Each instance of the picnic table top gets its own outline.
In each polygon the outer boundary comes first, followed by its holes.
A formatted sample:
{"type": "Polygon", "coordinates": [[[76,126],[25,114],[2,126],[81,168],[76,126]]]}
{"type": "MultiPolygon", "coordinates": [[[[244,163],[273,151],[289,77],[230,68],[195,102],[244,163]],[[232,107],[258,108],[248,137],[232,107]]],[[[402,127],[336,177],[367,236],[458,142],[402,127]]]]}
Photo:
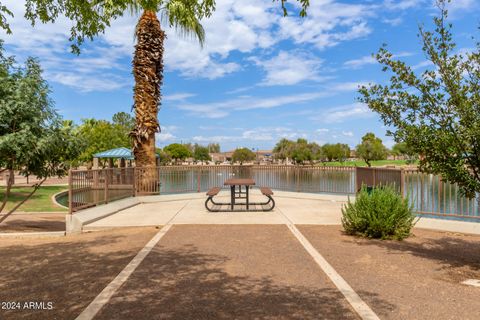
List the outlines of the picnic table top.
{"type": "Polygon", "coordinates": [[[255,181],[252,179],[243,179],[233,178],[231,179],[227,179],[224,183],[224,185],[231,185],[229,186],[237,185],[241,185],[248,186],[255,185],[255,181]]]}

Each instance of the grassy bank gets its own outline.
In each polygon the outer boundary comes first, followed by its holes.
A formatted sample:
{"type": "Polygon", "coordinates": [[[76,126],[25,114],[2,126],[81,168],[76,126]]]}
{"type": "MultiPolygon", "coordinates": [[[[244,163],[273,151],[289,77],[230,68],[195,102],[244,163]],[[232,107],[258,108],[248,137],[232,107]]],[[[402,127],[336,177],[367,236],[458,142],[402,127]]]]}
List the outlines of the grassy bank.
{"type": "MultiPolygon", "coordinates": [[[[53,203],[51,197],[55,194],[61,191],[66,190],[66,186],[41,186],[30,199],[17,209],[17,211],[26,212],[51,212],[68,211],[64,208],[60,207],[53,203]]],[[[32,187],[13,187],[6,207],[3,211],[4,214],[6,212],[20,202],[32,191],[32,187]]],[[[5,187],[1,186],[0,189],[0,199],[2,198],[5,191],[5,187]]]]}

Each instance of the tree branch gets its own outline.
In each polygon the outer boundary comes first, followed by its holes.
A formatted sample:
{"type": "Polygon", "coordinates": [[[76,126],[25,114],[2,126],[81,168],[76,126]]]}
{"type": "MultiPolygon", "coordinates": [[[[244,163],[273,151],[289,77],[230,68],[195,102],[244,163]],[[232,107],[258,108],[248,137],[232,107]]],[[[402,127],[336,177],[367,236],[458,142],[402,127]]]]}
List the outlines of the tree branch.
{"type": "Polygon", "coordinates": [[[7,214],[0,218],[0,223],[1,223],[6,219],[15,211],[29,199],[32,197],[32,196],[38,189],[46,180],[47,179],[46,177],[34,186],[34,190],[24,199],[8,212],[7,214]]]}
{"type": "Polygon", "coordinates": [[[5,192],[4,195],[1,206],[0,207],[0,214],[2,211],[5,207],[8,200],[8,198],[10,194],[11,188],[13,184],[13,170],[9,169],[8,169],[10,172],[9,177],[7,181],[7,187],[5,192]]]}

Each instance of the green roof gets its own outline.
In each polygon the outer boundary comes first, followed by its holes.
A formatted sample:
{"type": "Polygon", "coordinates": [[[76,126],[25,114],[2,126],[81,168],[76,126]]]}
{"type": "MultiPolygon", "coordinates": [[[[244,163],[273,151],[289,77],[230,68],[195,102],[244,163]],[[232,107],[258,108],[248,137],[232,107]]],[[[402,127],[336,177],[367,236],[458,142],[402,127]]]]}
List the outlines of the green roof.
{"type": "Polygon", "coordinates": [[[117,148],[97,153],[93,155],[93,157],[98,158],[119,158],[123,159],[132,160],[134,159],[133,154],[131,150],[123,147],[119,148],[117,148]]]}
{"type": "MultiPolygon", "coordinates": [[[[117,148],[97,153],[92,156],[95,158],[117,158],[129,160],[134,160],[133,152],[131,150],[124,147],[120,147],[122,148],[117,148]]],[[[157,153],[156,155],[157,159],[159,156],[157,153]]]]}

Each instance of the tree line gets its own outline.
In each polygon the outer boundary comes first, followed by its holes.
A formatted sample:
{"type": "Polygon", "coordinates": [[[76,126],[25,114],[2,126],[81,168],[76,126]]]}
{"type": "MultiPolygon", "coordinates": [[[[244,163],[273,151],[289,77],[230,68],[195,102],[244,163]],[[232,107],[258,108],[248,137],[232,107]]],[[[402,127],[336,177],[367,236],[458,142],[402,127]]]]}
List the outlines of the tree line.
{"type": "MultiPolygon", "coordinates": [[[[330,162],[334,161],[343,162],[352,157],[351,150],[349,145],[340,143],[327,143],[321,146],[314,142],[308,142],[306,139],[300,138],[294,141],[283,138],[275,145],[273,151],[274,159],[284,162],[290,160],[297,164],[303,164],[317,162],[330,162]]],[[[362,138],[362,142],[355,147],[355,157],[364,160],[368,166],[371,166],[371,161],[386,159],[389,154],[395,157],[402,157],[408,161],[413,162],[417,158],[413,151],[403,142],[395,144],[391,150],[384,146],[382,140],[371,133],[367,133],[362,138]]]]}

